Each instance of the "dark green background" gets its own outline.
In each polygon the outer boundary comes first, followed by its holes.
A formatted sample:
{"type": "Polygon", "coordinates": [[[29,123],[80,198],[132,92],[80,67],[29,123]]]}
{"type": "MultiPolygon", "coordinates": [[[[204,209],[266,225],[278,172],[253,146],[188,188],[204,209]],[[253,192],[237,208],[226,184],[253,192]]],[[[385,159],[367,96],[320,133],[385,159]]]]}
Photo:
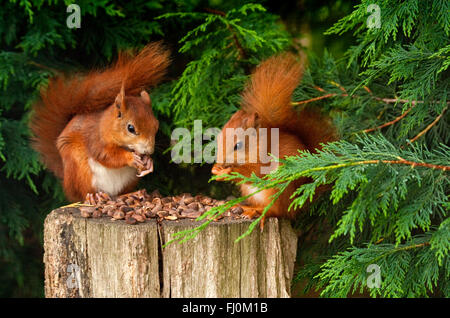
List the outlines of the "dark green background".
{"type": "MultiPolygon", "coordinates": [[[[0,297],[43,297],[43,262],[42,234],[44,217],[54,208],[65,203],[59,182],[38,163],[38,157],[29,147],[29,132],[27,126],[31,105],[38,95],[39,87],[45,85],[47,77],[60,72],[69,73],[106,65],[115,58],[118,50],[135,47],[141,47],[150,41],[163,40],[172,51],[173,64],[170,69],[168,79],[177,79],[188,63],[201,53],[182,54],[177,52],[180,47],[179,40],[199,23],[188,19],[154,19],[163,14],[173,12],[205,12],[206,7],[224,11],[240,7],[245,1],[200,0],[182,1],[78,1],[82,11],[81,28],[70,30],[65,26],[67,1],[10,1],[2,0],[0,13],[0,226],[0,297]]],[[[288,32],[290,39],[289,48],[305,44],[320,56],[325,47],[337,57],[341,57],[352,40],[351,33],[340,36],[324,36],[323,32],[331,26],[340,18],[350,13],[354,1],[332,1],[298,0],[294,1],[261,1],[268,14],[277,15],[276,24],[288,32]]],[[[236,191],[230,186],[224,184],[208,183],[210,176],[210,165],[177,165],[169,163],[169,153],[162,153],[171,145],[167,132],[175,120],[169,110],[156,107],[155,111],[161,122],[162,129],[158,135],[158,150],[155,160],[155,172],[140,185],[151,190],[157,188],[164,194],[174,194],[183,192],[202,193],[222,198],[236,191]]],[[[153,96],[154,104],[167,105],[163,100],[167,94],[162,86],[153,96]]],[[[223,124],[229,117],[225,114],[218,120],[223,124]]]]}

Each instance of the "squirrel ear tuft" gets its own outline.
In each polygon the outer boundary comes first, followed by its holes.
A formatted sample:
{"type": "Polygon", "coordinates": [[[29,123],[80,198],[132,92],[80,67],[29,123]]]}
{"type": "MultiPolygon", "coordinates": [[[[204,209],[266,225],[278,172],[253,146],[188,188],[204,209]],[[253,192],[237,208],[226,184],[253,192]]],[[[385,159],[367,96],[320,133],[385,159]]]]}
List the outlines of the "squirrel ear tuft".
{"type": "Polygon", "coordinates": [[[116,108],[122,111],[124,111],[126,107],[125,100],[125,94],[124,85],[123,83],[121,89],[119,93],[116,97],[115,102],[116,108]]]}
{"type": "Polygon", "coordinates": [[[151,105],[151,100],[149,95],[144,89],[140,94],[141,98],[145,104],[149,105],[150,107],[151,105]]]}
{"type": "Polygon", "coordinates": [[[248,114],[247,118],[246,116],[243,122],[243,126],[246,128],[260,128],[260,117],[257,112],[253,112],[249,114],[248,114]]]}

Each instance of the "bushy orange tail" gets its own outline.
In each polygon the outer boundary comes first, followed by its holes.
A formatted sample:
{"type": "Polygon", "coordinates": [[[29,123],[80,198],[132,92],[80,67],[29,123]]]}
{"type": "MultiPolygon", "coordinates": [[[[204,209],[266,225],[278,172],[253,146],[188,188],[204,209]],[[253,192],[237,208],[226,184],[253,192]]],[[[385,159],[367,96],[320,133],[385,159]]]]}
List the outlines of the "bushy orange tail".
{"type": "Polygon", "coordinates": [[[331,124],[330,119],[321,115],[319,110],[305,107],[300,110],[296,110],[292,104],[292,95],[295,89],[299,85],[303,72],[303,65],[299,63],[294,55],[286,53],[269,58],[258,66],[252,75],[249,83],[243,93],[243,110],[248,113],[255,112],[259,115],[261,122],[264,127],[276,127],[290,131],[296,135],[304,142],[308,149],[313,150],[320,147],[320,143],[325,143],[336,139],[336,134],[331,124]]]}
{"type": "Polygon", "coordinates": [[[120,52],[117,62],[112,66],[104,70],[92,71],[84,76],[77,75],[70,78],[62,77],[57,77],[50,80],[47,88],[41,92],[41,100],[33,106],[33,112],[30,124],[30,128],[33,134],[32,141],[32,147],[40,154],[44,164],[59,177],[63,178],[63,168],[62,161],[56,146],[56,140],[64,128],[74,115],[99,111],[104,109],[113,103],[123,84],[127,95],[137,94],[146,87],[156,85],[164,75],[169,64],[169,51],[163,48],[159,41],[148,45],[135,56],[120,52]]]}

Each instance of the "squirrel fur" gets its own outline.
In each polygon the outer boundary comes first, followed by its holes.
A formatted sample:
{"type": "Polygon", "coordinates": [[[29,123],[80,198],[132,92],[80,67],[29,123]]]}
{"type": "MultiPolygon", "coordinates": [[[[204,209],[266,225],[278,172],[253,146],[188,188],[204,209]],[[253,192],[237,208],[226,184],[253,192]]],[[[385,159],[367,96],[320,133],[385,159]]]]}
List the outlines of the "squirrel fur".
{"type": "MultiPolygon", "coordinates": [[[[322,115],[318,110],[305,107],[297,111],[292,104],[292,96],[295,89],[299,84],[303,71],[303,66],[299,63],[294,55],[286,53],[269,58],[258,66],[252,75],[242,95],[242,108],[236,112],[224,126],[217,139],[219,151],[222,159],[217,161],[212,169],[212,173],[218,176],[232,172],[237,172],[248,178],[253,173],[262,178],[261,167],[266,164],[261,163],[259,143],[244,142],[242,149],[237,149],[238,144],[244,136],[233,136],[234,140],[227,145],[225,132],[227,128],[254,128],[258,131],[262,128],[267,128],[268,140],[271,140],[270,128],[278,128],[278,158],[289,156],[298,155],[298,150],[306,150],[313,152],[321,148],[321,144],[333,141],[337,139],[335,130],[332,125],[330,118],[322,115]],[[245,160],[238,164],[236,159],[240,151],[245,160]],[[252,153],[258,154],[258,160],[254,161],[249,160],[252,153]]],[[[298,211],[287,211],[291,201],[290,197],[299,186],[311,181],[307,178],[302,178],[291,183],[280,196],[266,213],[264,217],[294,217],[298,211]]],[[[274,188],[260,191],[247,199],[246,205],[240,205],[244,211],[244,215],[249,218],[261,215],[262,211],[271,202],[278,189],[274,188]]],[[[251,183],[240,184],[241,195],[246,196],[258,190],[251,183]]],[[[269,144],[266,153],[275,153],[269,144]]],[[[276,169],[277,165],[271,169],[276,169]]]]}
{"type": "Polygon", "coordinates": [[[158,42],[147,45],[136,56],[120,52],[116,63],[103,70],[94,70],[83,76],[78,74],[69,78],[61,76],[50,79],[48,87],[41,91],[41,99],[34,105],[30,126],[33,135],[32,146],[39,154],[45,166],[61,179],[66,196],[71,201],[81,201],[89,194],[103,192],[111,196],[131,191],[138,183],[137,171],[147,168],[146,173],[151,172],[153,168],[149,155],[153,154],[155,137],[159,124],[152,111],[150,98],[144,88],[157,85],[164,75],[169,64],[169,52],[158,42]]]}

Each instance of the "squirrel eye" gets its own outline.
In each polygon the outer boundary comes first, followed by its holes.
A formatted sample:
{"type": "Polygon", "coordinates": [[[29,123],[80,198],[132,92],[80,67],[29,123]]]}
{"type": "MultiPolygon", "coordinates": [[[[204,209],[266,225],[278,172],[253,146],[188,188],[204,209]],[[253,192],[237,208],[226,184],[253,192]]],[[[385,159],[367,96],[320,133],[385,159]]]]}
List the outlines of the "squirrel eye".
{"type": "Polygon", "coordinates": [[[234,149],[235,151],[241,149],[242,147],[242,142],[237,142],[234,147],[234,149]]]}
{"type": "Polygon", "coordinates": [[[136,132],[135,128],[132,124],[128,124],[127,127],[127,129],[130,133],[135,134],[136,134],[136,132]]]}

